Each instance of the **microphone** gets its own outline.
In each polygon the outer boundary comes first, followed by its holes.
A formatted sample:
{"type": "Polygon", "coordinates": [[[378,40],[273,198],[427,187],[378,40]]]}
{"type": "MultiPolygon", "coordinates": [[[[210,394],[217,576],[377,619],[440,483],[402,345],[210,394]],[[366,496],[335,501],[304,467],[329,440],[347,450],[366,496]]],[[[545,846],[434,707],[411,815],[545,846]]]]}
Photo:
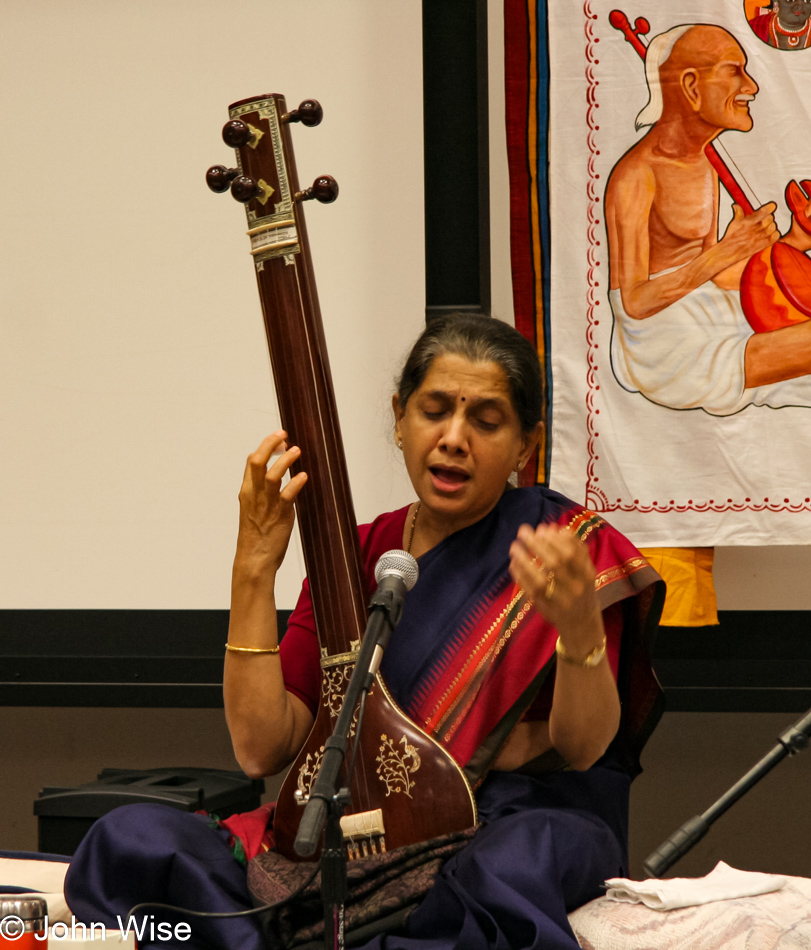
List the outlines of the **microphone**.
{"type": "Polygon", "coordinates": [[[419,571],[417,563],[411,554],[403,550],[390,550],[380,557],[375,568],[374,576],[379,585],[379,589],[393,585],[398,588],[401,583],[403,593],[411,590],[417,582],[419,571]]]}
{"type": "Polygon", "coordinates": [[[417,581],[419,574],[417,562],[411,554],[403,550],[390,550],[380,557],[375,568],[375,579],[378,583],[378,587],[369,604],[370,610],[381,608],[386,612],[388,622],[377,637],[374,652],[369,669],[370,677],[376,675],[386,646],[391,633],[399,621],[402,611],[404,595],[413,588],[417,581]]]}
{"type": "Polygon", "coordinates": [[[419,573],[416,561],[409,553],[401,550],[392,550],[382,555],[375,568],[375,577],[378,587],[369,604],[369,617],[356,662],[332,736],[326,741],[324,754],[298,829],[294,849],[299,856],[306,857],[314,853],[327,817],[329,803],[335,799],[339,771],[345,755],[346,743],[352,718],[362,694],[370,690],[391,632],[399,621],[402,611],[404,596],[415,584],[419,573]]]}

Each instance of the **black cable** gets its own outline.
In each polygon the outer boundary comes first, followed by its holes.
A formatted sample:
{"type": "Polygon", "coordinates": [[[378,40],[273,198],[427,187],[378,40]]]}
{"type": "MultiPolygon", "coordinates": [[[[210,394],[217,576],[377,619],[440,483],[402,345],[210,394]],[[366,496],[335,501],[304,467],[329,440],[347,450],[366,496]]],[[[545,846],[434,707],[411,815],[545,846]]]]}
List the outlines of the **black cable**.
{"type": "Polygon", "coordinates": [[[156,902],[145,902],[134,906],[127,914],[127,921],[134,917],[135,912],[145,908],[154,908],[172,911],[182,915],[206,918],[226,918],[247,917],[281,907],[297,898],[313,881],[321,869],[318,863],[312,874],[299,888],[287,897],[279,901],[247,910],[230,912],[207,912],[194,910],[156,902]]]}

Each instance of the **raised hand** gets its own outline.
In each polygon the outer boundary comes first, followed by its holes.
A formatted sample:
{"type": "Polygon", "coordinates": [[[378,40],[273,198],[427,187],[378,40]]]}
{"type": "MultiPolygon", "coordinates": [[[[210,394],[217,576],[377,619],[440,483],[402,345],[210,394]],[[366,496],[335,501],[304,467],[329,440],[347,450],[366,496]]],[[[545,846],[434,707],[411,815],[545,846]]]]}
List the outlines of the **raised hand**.
{"type": "Polygon", "coordinates": [[[609,663],[604,659],[595,666],[585,666],[584,661],[606,643],[604,629],[595,589],[595,571],[586,546],[571,532],[559,526],[545,525],[535,529],[523,524],[510,548],[512,577],[533,601],[535,607],[557,630],[562,648],[570,662],[557,662],[553,698],[549,721],[549,740],[574,769],[589,768],[604,752],[618,728],[620,713],[619,698],[609,663]]]}
{"type": "Polygon", "coordinates": [[[278,570],[286,552],[295,519],[294,502],[307,480],[307,473],[300,472],[283,485],[283,480],[292,465],[302,454],[297,446],[286,447],[287,433],[281,429],[266,437],[257,449],[248,457],[239,496],[240,507],[237,552],[238,559],[247,559],[260,569],[278,570]],[[279,452],[279,456],[271,463],[273,456],[279,452]]]}
{"type": "Polygon", "coordinates": [[[586,547],[569,531],[556,525],[542,525],[534,529],[527,525],[522,525],[510,549],[510,571],[513,578],[523,589],[541,614],[556,627],[566,652],[583,657],[600,644],[603,631],[601,616],[594,585],[595,571],[586,547]]]}
{"type": "Polygon", "coordinates": [[[226,716],[236,756],[243,770],[252,777],[274,774],[293,760],[312,726],[313,717],[304,702],[286,690],[280,661],[276,606],[274,592],[276,573],[284,558],[294,522],[294,502],[307,480],[307,474],[300,472],[283,485],[283,479],[301,453],[299,447],[286,447],[287,432],[280,430],[267,437],[248,458],[239,497],[240,508],[237,547],[232,576],[232,590],[228,642],[231,648],[226,654],[224,670],[224,699],[226,716]]]}

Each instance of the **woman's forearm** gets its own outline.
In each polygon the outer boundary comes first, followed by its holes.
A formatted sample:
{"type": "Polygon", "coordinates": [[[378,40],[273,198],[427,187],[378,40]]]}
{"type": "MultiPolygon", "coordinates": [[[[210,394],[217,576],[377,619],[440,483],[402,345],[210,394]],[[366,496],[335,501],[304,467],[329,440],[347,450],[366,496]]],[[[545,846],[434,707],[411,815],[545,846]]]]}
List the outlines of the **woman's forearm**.
{"type": "MultiPolygon", "coordinates": [[[[284,768],[295,757],[312,725],[312,717],[306,706],[285,689],[279,653],[245,653],[226,651],[224,670],[224,701],[226,717],[236,757],[243,770],[252,777],[274,774],[284,768]]],[[[238,552],[234,567],[228,643],[233,646],[254,649],[275,649],[278,645],[278,636],[273,573],[250,567],[241,560],[238,552]]]]}
{"type": "Polygon", "coordinates": [[[228,643],[233,649],[226,651],[224,670],[224,706],[236,758],[247,775],[255,777],[276,773],[289,764],[303,744],[312,724],[312,716],[304,703],[285,689],[278,647],[278,634],[274,591],[276,574],[283,561],[294,523],[294,502],[307,481],[306,473],[300,472],[282,485],[292,463],[301,457],[297,446],[286,447],[284,430],[279,430],[264,439],[258,449],[248,457],[239,496],[240,508],[239,529],[232,575],[232,593],[228,643]],[[272,461],[278,451],[281,455],[272,461]]]}
{"type": "Polygon", "coordinates": [[[580,665],[592,650],[601,646],[604,637],[602,619],[598,616],[589,630],[578,631],[579,635],[566,637],[568,662],[559,656],[557,660],[553,701],[549,722],[549,731],[552,744],[575,770],[587,769],[602,756],[617,732],[620,716],[620,704],[616,686],[607,656],[603,656],[596,667],[580,665]]]}

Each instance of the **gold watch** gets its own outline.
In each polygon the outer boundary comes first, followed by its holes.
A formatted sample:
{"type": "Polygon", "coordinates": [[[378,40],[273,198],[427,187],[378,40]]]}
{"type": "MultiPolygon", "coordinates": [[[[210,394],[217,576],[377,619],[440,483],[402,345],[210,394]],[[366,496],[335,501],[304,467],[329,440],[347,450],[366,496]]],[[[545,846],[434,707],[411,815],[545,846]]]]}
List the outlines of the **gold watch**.
{"type": "Polygon", "coordinates": [[[602,660],[606,653],[607,639],[604,634],[600,645],[596,647],[582,660],[575,659],[566,653],[560,638],[558,636],[555,649],[559,658],[567,663],[578,667],[585,668],[596,667],[602,660]]]}

